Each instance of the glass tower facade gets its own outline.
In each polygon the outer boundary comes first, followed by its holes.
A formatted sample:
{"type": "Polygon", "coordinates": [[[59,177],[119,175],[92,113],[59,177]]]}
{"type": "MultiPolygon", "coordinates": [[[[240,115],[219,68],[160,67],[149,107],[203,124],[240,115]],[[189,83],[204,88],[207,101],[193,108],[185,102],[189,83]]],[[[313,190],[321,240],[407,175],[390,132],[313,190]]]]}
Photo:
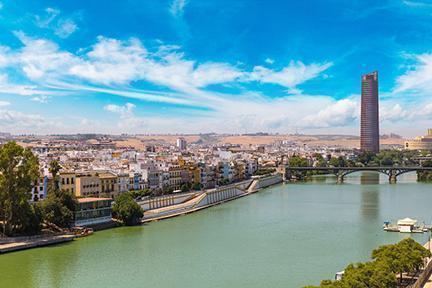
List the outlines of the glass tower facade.
{"type": "Polygon", "coordinates": [[[363,75],[362,74],[361,89],[361,120],[360,143],[360,149],[363,151],[368,151],[376,153],[379,152],[379,113],[378,90],[378,72],[377,71],[363,75]]]}

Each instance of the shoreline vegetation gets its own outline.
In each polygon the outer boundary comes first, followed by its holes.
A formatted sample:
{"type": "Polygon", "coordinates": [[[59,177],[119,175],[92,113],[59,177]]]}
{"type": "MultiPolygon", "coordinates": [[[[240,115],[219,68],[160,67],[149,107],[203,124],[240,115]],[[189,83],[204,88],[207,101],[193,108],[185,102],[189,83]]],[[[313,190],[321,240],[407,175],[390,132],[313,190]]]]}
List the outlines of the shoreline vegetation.
{"type": "Polygon", "coordinates": [[[385,288],[398,288],[407,287],[414,284],[418,276],[429,262],[431,256],[431,252],[411,238],[406,238],[395,244],[383,245],[374,250],[371,255],[371,261],[362,263],[350,264],[345,268],[340,280],[323,280],[319,286],[306,286],[303,288],[343,288],[362,287],[385,288]]]}

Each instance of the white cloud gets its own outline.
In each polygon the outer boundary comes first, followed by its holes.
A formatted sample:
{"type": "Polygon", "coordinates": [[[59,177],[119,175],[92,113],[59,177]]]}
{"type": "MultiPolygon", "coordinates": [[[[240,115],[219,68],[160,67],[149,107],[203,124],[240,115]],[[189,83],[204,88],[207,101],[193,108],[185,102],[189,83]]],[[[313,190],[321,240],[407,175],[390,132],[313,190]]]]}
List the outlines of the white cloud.
{"type": "Polygon", "coordinates": [[[423,105],[422,104],[420,109],[416,109],[414,113],[411,114],[414,116],[418,116],[422,117],[422,116],[427,118],[431,118],[432,116],[432,103],[428,103],[428,104],[423,105]]]}
{"type": "Polygon", "coordinates": [[[9,53],[10,49],[8,47],[0,45],[0,68],[5,66],[9,64],[9,60],[7,54],[9,53]]]}
{"type": "Polygon", "coordinates": [[[382,105],[381,105],[379,114],[380,118],[380,121],[393,121],[404,120],[407,116],[408,118],[409,114],[406,110],[402,109],[401,105],[397,103],[398,104],[392,105],[394,106],[389,107],[382,105]]]}
{"type": "Polygon", "coordinates": [[[133,110],[136,106],[134,104],[130,103],[126,103],[124,106],[114,105],[116,104],[111,104],[104,106],[104,109],[107,111],[111,112],[116,113],[123,117],[127,117],[133,115],[133,110]]]}
{"type": "Polygon", "coordinates": [[[268,58],[266,58],[265,61],[265,63],[270,64],[270,65],[274,63],[275,62],[274,59],[268,58]]]}
{"type": "Polygon", "coordinates": [[[33,80],[41,79],[48,80],[51,76],[56,78],[64,74],[77,59],[71,53],[60,51],[58,45],[51,41],[43,39],[34,39],[19,31],[14,33],[24,45],[19,52],[10,56],[12,60],[19,65],[27,77],[33,80]]]}
{"type": "Polygon", "coordinates": [[[44,95],[40,95],[40,96],[33,97],[29,100],[36,102],[43,103],[47,103],[48,101],[48,96],[44,95]]]}
{"type": "Polygon", "coordinates": [[[61,11],[55,8],[49,7],[45,9],[45,15],[35,15],[35,24],[40,28],[52,30],[54,34],[61,38],[67,38],[77,30],[78,26],[73,19],[69,17],[65,18],[60,17],[61,11]]]}
{"type": "Polygon", "coordinates": [[[419,1],[412,1],[404,0],[403,3],[408,6],[414,8],[428,8],[432,7],[432,4],[427,2],[419,1]]]}
{"type": "Polygon", "coordinates": [[[186,5],[188,4],[189,0],[173,0],[169,8],[170,13],[175,17],[179,17],[183,16],[184,10],[186,5]]]}
{"type": "Polygon", "coordinates": [[[0,107],[3,107],[11,105],[10,104],[10,102],[0,100],[0,107]]]}
{"type": "Polygon", "coordinates": [[[141,69],[147,53],[147,51],[142,45],[140,41],[136,39],[131,39],[128,41],[120,41],[115,39],[111,39],[103,37],[98,37],[98,41],[87,54],[87,59],[81,59],[69,68],[70,74],[81,78],[87,79],[95,83],[110,84],[125,84],[140,79],[141,69]]]}
{"type": "MultiPolygon", "coordinates": [[[[20,85],[0,84],[0,93],[5,93],[34,96],[29,100],[44,102],[55,93],[77,95],[84,95],[88,93],[102,93],[147,101],[185,105],[200,108],[196,110],[184,110],[191,116],[139,117],[134,114],[134,104],[116,105],[112,104],[104,107],[105,111],[117,114],[120,120],[118,128],[133,132],[132,127],[136,128],[135,132],[142,132],[143,126],[147,129],[164,129],[183,132],[192,131],[198,132],[207,131],[225,132],[254,131],[291,131],[293,125],[305,127],[340,125],[344,122],[350,124],[349,111],[337,112],[343,105],[330,97],[323,95],[305,95],[296,86],[316,77],[331,66],[330,62],[306,64],[298,61],[292,61],[285,67],[272,69],[256,66],[250,71],[241,68],[241,64],[234,65],[224,62],[198,62],[187,58],[180,50],[179,46],[162,44],[154,50],[146,48],[140,40],[133,38],[126,40],[113,39],[100,36],[92,47],[81,49],[77,54],[62,50],[54,41],[29,37],[22,32],[15,32],[16,36],[22,41],[23,47],[14,50],[5,49],[6,61],[8,66],[22,71],[34,84],[20,85]],[[271,98],[256,92],[244,92],[240,94],[233,94],[210,91],[209,85],[232,83],[244,84],[253,81],[276,84],[285,87],[291,96],[285,97],[271,98]],[[135,81],[145,81],[168,89],[157,89],[149,91],[133,89],[135,81]],[[300,120],[306,117],[308,122],[302,125],[300,120]],[[313,119],[308,115],[318,115],[320,119],[313,119]],[[171,124],[175,122],[178,127],[171,124]]],[[[181,107],[175,109],[181,113],[181,107]]]]}
{"type": "Polygon", "coordinates": [[[68,37],[75,32],[78,28],[77,24],[71,19],[69,18],[67,19],[62,19],[58,21],[57,26],[54,30],[56,35],[60,37],[61,38],[66,38],[68,37]]]}
{"type": "Polygon", "coordinates": [[[19,111],[4,109],[0,108],[0,129],[7,131],[11,131],[15,132],[24,131],[33,133],[41,131],[46,131],[44,132],[49,133],[53,131],[53,129],[57,129],[61,127],[61,123],[57,120],[56,121],[44,118],[40,115],[36,114],[23,113],[19,111]]]}
{"type": "Polygon", "coordinates": [[[357,102],[351,99],[342,99],[331,104],[319,111],[315,114],[307,116],[300,122],[304,122],[304,125],[312,127],[331,127],[344,126],[348,124],[353,122],[358,116],[358,106],[357,102]]]}
{"type": "Polygon", "coordinates": [[[120,115],[120,119],[117,126],[122,129],[125,129],[129,131],[133,131],[135,129],[141,129],[147,125],[147,120],[143,118],[135,116],[134,111],[135,105],[131,103],[127,103],[123,106],[115,105],[116,104],[111,104],[104,106],[104,110],[120,115]]]}
{"type": "Polygon", "coordinates": [[[269,83],[278,84],[285,87],[292,88],[298,85],[311,79],[315,78],[322,72],[329,68],[334,64],[330,63],[314,63],[307,65],[300,61],[291,61],[289,65],[278,71],[266,68],[262,66],[255,66],[252,72],[246,76],[250,81],[258,81],[264,83],[269,83]]]}
{"type": "Polygon", "coordinates": [[[45,39],[36,39],[29,37],[19,30],[15,34],[25,46],[17,51],[9,51],[6,55],[6,61],[0,61],[18,65],[29,79],[43,83],[64,82],[64,78],[70,82],[77,78],[101,85],[125,85],[141,80],[193,95],[200,94],[200,90],[210,85],[234,82],[243,82],[258,81],[264,83],[272,83],[287,87],[295,91],[295,86],[314,78],[333,64],[329,63],[315,63],[307,64],[291,61],[289,65],[279,70],[274,70],[258,66],[254,67],[252,72],[245,71],[228,63],[220,62],[209,62],[199,63],[195,61],[186,59],[183,54],[178,52],[178,47],[170,47],[164,44],[155,52],[149,52],[138,39],[132,38],[125,41],[102,37],[98,37],[97,41],[86,54],[78,55],[65,51],[60,50],[57,44],[45,39]]]}
{"type": "Polygon", "coordinates": [[[406,92],[412,92],[416,93],[421,92],[425,92],[429,94],[432,92],[432,54],[421,54],[412,56],[416,59],[415,65],[412,66],[412,69],[409,70],[404,74],[398,77],[396,81],[397,82],[396,87],[394,91],[395,93],[406,92]]]}
{"type": "Polygon", "coordinates": [[[38,27],[43,28],[48,28],[49,26],[52,22],[60,13],[60,11],[59,10],[54,8],[49,7],[45,9],[45,14],[41,16],[42,15],[35,15],[35,23],[38,27]]]}

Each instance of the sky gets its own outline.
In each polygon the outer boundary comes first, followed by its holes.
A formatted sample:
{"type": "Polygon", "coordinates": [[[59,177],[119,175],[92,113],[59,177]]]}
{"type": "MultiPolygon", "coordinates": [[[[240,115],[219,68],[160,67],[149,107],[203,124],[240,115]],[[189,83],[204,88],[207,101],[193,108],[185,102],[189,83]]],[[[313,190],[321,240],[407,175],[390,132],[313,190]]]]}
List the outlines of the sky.
{"type": "Polygon", "coordinates": [[[103,0],[47,1],[0,0],[0,131],[17,134],[98,133],[252,133],[256,132],[320,134],[359,134],[360,76],[365,73],[379,70],[380,118],[380,133],[395,133],[408,137],[423,135],[432,124],[432,1],[420,0],[357,1],[219,0],[103,0]]]}

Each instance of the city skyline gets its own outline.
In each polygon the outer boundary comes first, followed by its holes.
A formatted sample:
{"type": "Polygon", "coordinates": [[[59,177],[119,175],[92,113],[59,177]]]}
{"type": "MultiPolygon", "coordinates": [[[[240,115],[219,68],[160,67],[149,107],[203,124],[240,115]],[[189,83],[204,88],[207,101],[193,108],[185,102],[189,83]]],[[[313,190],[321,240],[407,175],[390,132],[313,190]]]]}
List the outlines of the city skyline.
{"type": "Polygon", "coordinates": [[[432,36],[429,21],[432,5],[422,1],[396,1],[349,3],[331,1],[338,5],[327,5],[316,0],[312,5],[297,3],[246,1],[206,1],[182,0],[149,2],[131,1],[124,3],[80,2],[69,3],[14,1],[0,0],[0,132],[36,134],[71,133],[252,133],[256,132],[322,134],[359,134],[360,102],[359,76],[369,71],[380,70],[380,125],[382,134],[395,133],[408,137],[420,135],[428,128],[432,112],[432,103],[428,99],[432,89],[432,52],[423,43],[432,36]]]}

